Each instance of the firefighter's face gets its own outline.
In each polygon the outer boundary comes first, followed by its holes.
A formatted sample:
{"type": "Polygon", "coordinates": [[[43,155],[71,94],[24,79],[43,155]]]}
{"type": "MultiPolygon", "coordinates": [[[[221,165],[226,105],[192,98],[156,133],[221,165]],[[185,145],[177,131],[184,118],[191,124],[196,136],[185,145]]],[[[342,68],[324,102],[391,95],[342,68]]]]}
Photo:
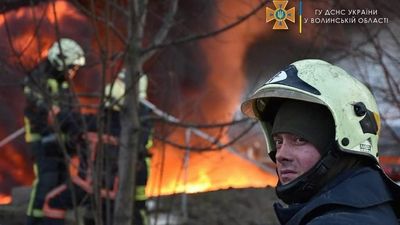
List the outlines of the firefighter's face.
{"type": "Polygon", "coordinates": [[[320,160],[321,156],[319,152],[315,146],[311,143],[304,139],[296,135],[289,133],[278,133],[273,136],[276,147],[276,161],[277,171],[281,184],[287,184],[298,177],[305,173],[309,170],[320,160]]]}
{"type": "Polygon", "coordinates": [[[69,79],[72,80],[76,75],[76,74],[80,67],[79,65],[75,65],[73,66],[67,70],[66,76],[68,80],[69,79]]]}

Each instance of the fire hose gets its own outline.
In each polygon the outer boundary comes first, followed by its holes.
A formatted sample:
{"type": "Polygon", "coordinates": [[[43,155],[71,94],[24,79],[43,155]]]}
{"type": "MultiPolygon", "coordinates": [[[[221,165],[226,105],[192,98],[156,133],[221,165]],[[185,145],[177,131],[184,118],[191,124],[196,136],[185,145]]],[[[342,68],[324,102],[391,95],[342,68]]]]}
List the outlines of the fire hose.
{"type": "MultiPolygon", "coordinates": [[[[275,173],[275,169],[267,166],[253,159],[249,158],[237,151],[234,147],[230,146],[226,147],[226,149],[231,153],[239,157],[256,165],[263,170],[270,173],[275,173]]],[[[153,104],[147,100],[145,99],[140,99],[141,102],[149,108],[157,115],[164,118],[169,121],[174,122],[179,122],[181,121],[177,118],[159,109],[153,104]]],[[[199,137],[211,143],[216,143],[217,146],[222,146],[222,145],[217,139],[198,129],[194,128],[190,128],[193,133],[199,137]]],[[[21,128],[17,130],[0,141],[0,148],[12,141],[21,135],[25,133],[25,131],[24,127],[21,127],[21,128]]]]}
{"type": "MultiPolygon", "coordinates": [[[[263,170],[270,173],[275,174],[275,169],[259,162],[253,159],[249,158],[237,151],[234,147],[230,146],[229,145],[226,149],[226,150],[235,155],[247,161],[248,161],[257,166],[263,170]]],[[[155,114],[168,120],[172,122],[179,122],[181,121],[177,118],[160,110],[153,104],[145,99],[140,99],[141,103],[142,103],[151,109],[155,114]]],[[[215,137],[211,136],[204,132],[198,129],[194,128],[190,128],[194,134],[203,139],[211,143],[215,143],[218,146],[222,146],[222,145],[215,137]]]]}
{"type": "Polygon", "coordinates": [[[6,137],[2,140],[0,142],[0,148],[12,141],[16,138],[25,133],[25,131],[24,127],[21,127],[21,128],[12,133],[6,137]]]}

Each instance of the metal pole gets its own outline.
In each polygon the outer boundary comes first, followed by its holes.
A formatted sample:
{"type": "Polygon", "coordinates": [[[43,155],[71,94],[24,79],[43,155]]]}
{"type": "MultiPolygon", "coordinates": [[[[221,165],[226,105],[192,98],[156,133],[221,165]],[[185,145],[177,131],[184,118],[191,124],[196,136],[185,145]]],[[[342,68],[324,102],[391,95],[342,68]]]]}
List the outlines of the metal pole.
{"type": "Polygon", "coordinates": [[[12,141],[21,135],[25,133],[25,131],[24,127],[21,127],[21,128],[17,130],[3,139],[4,140],[0,141],[0,148],[12,141]]]}
{"type": "MultiPolygon", "coordinates": [[[[237,151],[234,147],[230,146],[224,148],[231,153],[247,161],[248,161],[257,166],[263,170],[270,173],[275,174],[275,169],[271,167],[265,165],[253,159],[251,159],[237,151]]],[[[164,118],[167,120],[174,122],[180,122],[180,120],[173,116],[164,112],[159,109],[153,104],[147,100],[145,99],[141,99],[140,101],[145,105],[151,109],[155,114],[164,118]]],[[[218,141],[215,137],[213,137],[206,133],[200,130],[195,128],[191,128],[191,132],[192,132],[196,135],[212,143],[214,143],[218,146],[222,146],[222,143],[218,141]]]]}
{"type": "Polygon", "coordinates": [[[189,167],[190,153],[190,142],[192,130],[191,129],[187,129],[185,133],[185,143],[187,147],[185,151],[184,159],[183,164],[183,175],[184,187],[184,191],[182,194],[182,206],[181,204],[182,210],[183,220],[183,224],[186,224],[188,219],[187,202],[187,193],[186,186],[188,182],[189,167]]]}

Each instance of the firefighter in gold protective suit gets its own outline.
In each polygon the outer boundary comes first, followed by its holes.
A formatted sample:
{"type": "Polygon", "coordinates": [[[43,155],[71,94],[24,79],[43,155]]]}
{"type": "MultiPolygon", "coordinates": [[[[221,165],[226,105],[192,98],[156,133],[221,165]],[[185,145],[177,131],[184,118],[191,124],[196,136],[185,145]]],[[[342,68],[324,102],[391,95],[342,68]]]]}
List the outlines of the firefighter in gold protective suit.
{"type": "MultiPolygon", "coordinates": [[[[108,225],[112,225],[114,200],[118,189],[118,165],[119,137],[121,129],[120,118],[120,113],[123,106],[123,102],[125,93],[125,84],[123,80],[126,75],[122,70],[114,82],[107,85],[105,89],[105,98],[104,111],[98,114],[102,117],[98,120],[95,115],[86,116],[86,123],[89,130],[82,134],[85,144],[80,143],[80,149],[79,153],[80,159],[78,176],[71,175],[73,189],[69,189],[67,184],[63,184],[51,191],[46,198],[44,210],[45,216],[47,217],[45,225],[63,225],[67,209],[71,209],[75,207],[72,196],[75,195],[76,202],[86,205],[90,212],[101,210],[103,224],[108,225]],[[101,199],[101,204],[100,208],[90,209],[93,204],[88,204],[90,200],[96,202],[94,193],[95,185],[99,186],[99,191],[101,199]],[[98,183],[94,183],[92,178],[93,174],[100,174],[100,179],[98,183]],[[96,123],[101,120],[101,125],[96,123]],[[100,142],[102,146],[98,145],[100,142]]],[[[142,129],[138,161],[137,172],[135,204],[136,208],[134,225],[143,225],[147,224],[145,187],[148,175],[148,169],[149,155],[147,150],[151,144],[150,134],[152,125],[147,118],[141,124],[142,129]]],[[[140,98],[146,98],[147,80],[147,76],[143,75],[139,82],[140,98]]],[[[149,109],[142,104],[140,107],[140,114],[141,118],[150,113],[149,109]]],[[[85,225],[92,224],[94,215],[87,215],[85,225]]]]}
{"type": "Polygon", "coordinates": [[[42,224],[43,212],[42,210],[46,194],[53,188],[65,180],[66,172],[66,167],[64,161],[64,156],[65,150],[72,150],[71,145],[75,140],[75,132],[78,128],[76,123],[80,114],[75,111],[73,94],[69,87],[69,82],[76,74],[78,69],[85,64],[85,59],[84,52],[79,44],[73,40],[66,38],[61,38],[55,42],[50,48],[48,52],[48,57],[42,62],[25,78],[23,86],[26,99],[26,105],[24,111],[25,139],[30,148],[34,163],[34,171],[36,178],[34,182],[30,200],[27,212],[27,225],[37,225],[42,224]]]}

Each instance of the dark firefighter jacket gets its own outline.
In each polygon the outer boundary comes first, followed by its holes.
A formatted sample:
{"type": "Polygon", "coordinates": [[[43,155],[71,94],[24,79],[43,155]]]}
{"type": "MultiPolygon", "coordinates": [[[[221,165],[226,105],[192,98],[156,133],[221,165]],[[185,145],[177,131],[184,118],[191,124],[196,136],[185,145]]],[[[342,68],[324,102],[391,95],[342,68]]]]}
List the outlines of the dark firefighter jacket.
{"type": "MultiPolygon", "coordinates": [[[[147,160],[149,156],[148,149],[152,142],[151,134],[153,125],[150,119],[148,118],[151,112],[149,108],[143,104],[139,104],[139,113],[141,129],[139,142],[138,157],[138,164],[136,180],[137,192],[142,192],[139,197],[137,193],[136,199],[145,199],[144,189],[148,178],[148,164],[147,160]]],[[[109,108],[105,108],[102,120],[103,124],[98,127],[96,115],[91,114],[86,116],[85,120],[90,132],[98,132],[101,127],[103,135],[111,136],[117,139],[120,137],[121,130],[120,115],[120,111],[114,110],[109,108]]],[[[103,165],[105,165],[103,169],[109,171],[102,171],[103,177],[104,180],[109,180],[109,182],[104,181],[104,182],[109,190],[114,186],[114,180],[118,173],[118,164],[119,146],[106,143],[103,141],[104,148],[102,149],[103,153],[102,153],[104,160],[103,165]]],[[[92,159],[88,155],[95,149],[90,149],[90,151],[82,151],[80,155],[80,171],[82,172],[86,171],[92,159]]],[[[86,178],[86,174],[84,172],[79,174],[82,178],[86,178]]]]}
{"type": "Polygon", "coordinates": [[[26,97],[26,106],[24,112],[25,118],[26,140],[27,142],[31,142],[40,139],[44,136],[48,135],[53,132],[52,126],[48,122],[48,115],[52,106],[58,106],[61,110],[57,117],[57,118],[62,130],[71,130],[71,127],[65,127],[67,126],[71,126],[71,122],[75,120],[76,115],[72,113],[72,109],[74,106],[73,96],[67,81],[65,80],[63,72],[55,70],[51,65],[48,60],[45,60],[24,79],[24,93],[26,97]]]}
{"type": "Polygon", "coordinates": [[[288,225],[398,225],[399,223],[391,205],[393,198],[385,183],[380,172],[374,169],[367,167],[359,169],[345,172],[340,175],[323,189],[318,195],[312,198],[309,202],[302,204],[295,204],[285,207],[279,203],[275,203],[274,207],[277,216],[281,224],[288,225]]]}

